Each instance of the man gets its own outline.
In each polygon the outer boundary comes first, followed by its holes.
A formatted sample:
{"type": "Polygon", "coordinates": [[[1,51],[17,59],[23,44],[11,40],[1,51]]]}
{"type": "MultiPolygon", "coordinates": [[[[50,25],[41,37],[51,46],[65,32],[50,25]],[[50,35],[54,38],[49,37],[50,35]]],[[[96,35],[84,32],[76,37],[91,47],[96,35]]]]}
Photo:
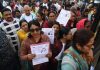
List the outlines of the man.
{"type": "Polygon", "coordinates": [[[17,51],[19,46],[19,42],[16,32],[19,28],[19,25],[18,20],[13,18],[11,10],[7,9],[9,8],[4,8],[2,11],[3,18],[4,18],[3,22],[1,22],[0,27],[5,31],[8,36],[9,34],[9,38],[12,46],[15,51],[17,51]]]}
{"type": "Polygon", "coordinates": [[[19,67],[16,54],[13,50],[6,35],[4,31],[0,28],[0,70],[20,70],[19,67]]]}
{"type": "Polygon", "coordinates": [[[36,15],[32,13],[31,12],[31,8],[27,5],[24,6],[24,12],[26,13],[23,13],[20,19],[21,21],[23,19],[27,21],[28,22],[34,19],[36,19],[36,15]]]}

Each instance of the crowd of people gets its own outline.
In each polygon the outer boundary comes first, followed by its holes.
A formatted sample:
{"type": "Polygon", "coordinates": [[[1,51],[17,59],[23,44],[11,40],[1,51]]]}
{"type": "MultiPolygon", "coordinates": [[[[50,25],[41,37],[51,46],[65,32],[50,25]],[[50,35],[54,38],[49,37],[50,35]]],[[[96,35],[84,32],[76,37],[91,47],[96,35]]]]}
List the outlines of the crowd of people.
{"type": "Polygon", "coordinates": [[[100,36],[100,28],[98,24],[97,27],[94,32],[93,29],[93,28],[97,19],[95,17],[97,13],[97,8],[95,4],[93,3],[86,3],[83,1],[73,0],[72,2],[69,0],[22,0],[13,0],[9,2],[3,1],[4,2],[0,2],[0,70],[98,70],[94,67],[96,67],[96,64],[98,64],[100,57],[100,52],[96,52],[99,51],[100,44],[99,40],[100,36]],[[32,60],[36,58],[37,56],[40,57],[36,54],[32,54],[30,46],[35,44],[45,43],[43,42],[48,42],[49,44],[49,48],[48,53],[44,56],[49,59],[49,61],[35,65],[32,64],[32,60]],[[60,12],[63,9],[70,11],[71,16],[65,26],[56,21],[57,17],[59,16],[60,12]],[[42,28],[50,28],[54,29],[54,43],[52,44],[49,37],[42,31],[42,28]],[[96,58],[93,56],[96,55],[96,58]],[[97,58],[98,55],[98,60],[97,58]]]}

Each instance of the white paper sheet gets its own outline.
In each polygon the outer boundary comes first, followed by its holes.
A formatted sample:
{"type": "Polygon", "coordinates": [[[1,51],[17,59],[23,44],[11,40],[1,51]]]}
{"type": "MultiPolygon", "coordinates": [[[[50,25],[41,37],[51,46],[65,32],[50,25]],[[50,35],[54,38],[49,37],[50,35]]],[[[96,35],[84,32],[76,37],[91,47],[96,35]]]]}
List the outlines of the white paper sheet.
{"type": "Polygon", "coordinates": [[[71,15],[70,11],[69,11],[62,9],[56,20],[58,22],[64,26],[66,26],[71,16],[71,15]]]}
{"type": "Polygon", "coordinates": [[[32,60],[33,65],[35,65],[47,62],[49,61],[47,57],[46,58],[46,54],[48,54],[49,50],[49,43],[47,42],[43,43],[42,43],[30,45],[31,49],[31,53],[34,54],[36,54],[36,57],[33,59],[32,60]]]}
{"type": "Polygon", "coordinates": [[[54,44],[54,28],[42,28],[42,30],[46,36],[47,35],[49,37],[51,44],[54,44]]]}

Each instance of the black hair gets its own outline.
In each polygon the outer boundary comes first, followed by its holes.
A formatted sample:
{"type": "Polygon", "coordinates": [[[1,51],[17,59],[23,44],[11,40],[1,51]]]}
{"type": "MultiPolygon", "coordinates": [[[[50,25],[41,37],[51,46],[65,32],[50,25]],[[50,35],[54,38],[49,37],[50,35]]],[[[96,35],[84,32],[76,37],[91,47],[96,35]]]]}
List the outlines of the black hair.
{"type": "Polygon", "coordinates": [[[17,9],[16,8],[15,13],[18,12],[20,13],[21,12],[17,9]]]}
{"type": "Polygon", "coordinates": [[[11,13],[11,10],[7,8],[4,8],[1,12],[3,15],[5,11],[10,11],[11,13]]]}
{"type": "Polygon", "coordinates": [[[38,11],[37,14],[39,14],[42,18],[42,20],[45,20],[45,15],[41,12],[43,11],[38,11]]]}
{"type": "Polygon", "coordinates": [[[28,27],[30,31],[30,27],[33,25],[35,25],[39,27],[40,29],[40,25],[38,21],[39,20],[33,20],[29,22],[29,26],[28,27]]]}
{"type": "Polygon", "coordinates": [[[60,30],[58,39],[64,38],[63,37],[63,35],[66,35],[70,32],[70,28],[69,28],[64,27],[60,30]]]}
{"type": "Polygon", "coordinates": [[[84,44],[85,46],[94,35],[95,34],[91,31],[84,29],[80,29],[82,30],[77,30],[73,36],[73,43],[72,44],[73,48],[75,48],[78,52],[76,45],[78,44],[82,47],[84,47],[84,44]]]}
{"type": "Polygon", "coordinates": [[[59,22],[55,21],[54,20],[52,27],[54,25],[58,25],[60,28],[60,26],[59,22]]]}
{"type": "MultiPolygon", "coordinates": [[[[39,22],[37,20],[33,20],[29,22],[29,26],[28,27],[30,32],[30,28],[32,25],[35,25],[39,27],[41,29],[39,22]]],[[[28,37],[28,38],[32,38],[31,32],[30,34],[29,32],[28,37]]],[[[42,34],[43,34],[42,30],[41,33],[42,34]]]]}
{"type": "Polygon", "coordinates": [[[48,17],[51,13],[55,13],[53,14],[57,15],[57,12],[55,11],[51,11],[48,13],[48,17]]]}
{"type": "Polygon", "coordinates": [[[28,24],[29,23],[25,20],[23,19],[19,21],[19,24],[21,28],[22,23],[25,22],[28,24]]]}
{"type": "Polygon", "coordinates": [[[16,12],[20,12],[19,13],[21,12],[17,9],[14,11],[12,11],[13,17],[15,17],[16,12]]]}

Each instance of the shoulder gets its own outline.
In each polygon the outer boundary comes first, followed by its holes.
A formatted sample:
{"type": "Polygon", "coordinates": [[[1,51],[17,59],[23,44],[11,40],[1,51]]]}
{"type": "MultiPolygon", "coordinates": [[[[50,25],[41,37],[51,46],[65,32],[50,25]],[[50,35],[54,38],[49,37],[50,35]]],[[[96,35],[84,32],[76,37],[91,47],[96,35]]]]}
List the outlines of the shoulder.
{"type": "Polygon", "coordinates": [[[72,68],[73,70],[76,70],[77,68],[76,64],[72,56],[71,56],[71,54],[67,54],[63,57],[62,62],[61,64],[64,67],[64,66],[68,66],[69,68],[72,68]],[[70,66],[70,67],[69,67],[70,66]]]}
{"type": "Polygon", "coordinates": [[[30,41],[28,37],[26,38],[22,41],[22,46],[26,46],[29,45],[30,41]]]}
{"type": "Polygon", "coordinates": [[[23,32],[22,29],[19,29],[17,32],[17,34],[21,34],[23,32]]]}
{"type": "Polygon", "coordinates": [[[3,27],[5,22],[3,20],[0,24],[1,29],[3,27]]]}
{"type": "Polygon", "coordinates": [[[50,38],[46,35],[44,34],[40,35],[43,37],[41,38],[47,39],[45,38],[50,38]]]}
{"type": "Polygon", "coordinates": [[[49,37],[46,35],[42,34],[41,36],[43,41],[48,42],[50,42],[49,37]]]}
{"type": "Polygon", "coordinates": [[[25,13],[24,13],[20,16],[23,17],[25,16],[25,13]]]}

